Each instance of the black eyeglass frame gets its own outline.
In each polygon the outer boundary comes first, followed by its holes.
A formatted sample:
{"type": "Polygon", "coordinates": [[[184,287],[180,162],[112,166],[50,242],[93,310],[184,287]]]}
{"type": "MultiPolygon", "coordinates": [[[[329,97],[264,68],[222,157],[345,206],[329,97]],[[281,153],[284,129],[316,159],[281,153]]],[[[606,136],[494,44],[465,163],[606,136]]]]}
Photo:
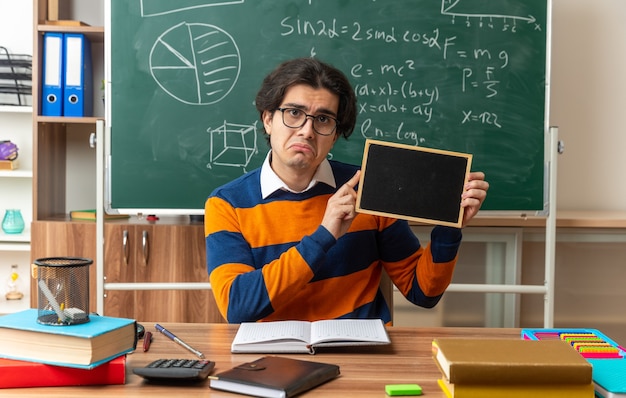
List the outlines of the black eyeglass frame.
{"type": "Polygon", "coordinates": [[[300,128],[305,125],[308,118],[312,118],[312,126],[315,133],[322,136],[329,136],[335,133],[339,124],[338,119],[332,116],[324,114],[318,115],[312,115],[305,113],[302,109],[291,107],[286,107],[282,108],[275,108],[282,113],[282,120],[284,125],[289,128],[300,128]],[[335,121],[335,125],[331,132],[325,134],[318,131],[315,126],[315,119],[319,117],[322,116],[326,118],[331,119],[335,121]],[[284,115],[285,111],[289,111],[294,110],[301,112],[305,115],[303,122],[298,126],[291,126],[286,123],[284,115]]]}

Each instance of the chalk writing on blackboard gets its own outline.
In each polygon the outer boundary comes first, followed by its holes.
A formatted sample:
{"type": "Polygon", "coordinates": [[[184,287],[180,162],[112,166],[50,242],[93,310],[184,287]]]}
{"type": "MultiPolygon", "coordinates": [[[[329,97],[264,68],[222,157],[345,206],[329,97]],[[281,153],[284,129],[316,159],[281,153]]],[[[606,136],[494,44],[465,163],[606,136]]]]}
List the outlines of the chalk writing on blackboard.
{"type": "Polygon", "coordinates": [[[241,167],[244,173],[253,155],[258,154],[256,121],[253,125],[244,125],[228,123],[225,121],[222,125],[215,128],[210,128],[206,131],[210,134],[210,163],[207,164],[207,168],[211,168],[215,165],[220,166],[241,167]]]}
{"type": "Polygon", "coordinates": [[[162,3],[160,0],[141,0],[141,17],[148,17],[159,16],[179,12],[200,8],[225,5],[229,5],[243,3],[244,0],[179,0],[171,2],[167,1],[162,3]]]}
{"type": "Polygon", "coordinates": [[[241,59],[238,47],[231,36],[225,31],[213,25],[195,23],[191,24],[183,22],[172,27],[159,36],[154,45],[150,54],[150,70],[155,81],[164,91],[177,100],[186,104],[196,105],[211,104],[221,101],[232,90],[236,83],[241,69],[241,59]]]}
{"type": "Polygon", "coordinates": [[[531,15],[517,15],[513,13],[509,5],[503,2],[468,0],[442,0],[442,6],[441,13],[444,15],[450,15],[454,17],[479,18],[489,18],[490,20],[497,18],[509,19],[514,21],[519,20],[525,21],[528,23],[535,23],[536,19],[531,15]]]}

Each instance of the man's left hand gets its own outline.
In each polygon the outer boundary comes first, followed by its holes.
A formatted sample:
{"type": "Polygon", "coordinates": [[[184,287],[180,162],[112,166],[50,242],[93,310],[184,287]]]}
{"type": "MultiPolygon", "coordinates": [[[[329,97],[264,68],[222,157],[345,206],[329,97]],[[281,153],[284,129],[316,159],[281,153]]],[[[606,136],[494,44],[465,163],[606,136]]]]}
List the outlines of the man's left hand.
{"type": "Polygon", "coordinates": [[[485,179],[485,174],[482,172],[470,172],[468,180],[464,188],[461,205],[464,209],[464,213],[462,226],[466,226],[473,217],[477,214],[485,199],[489,188],[489,183],[485,179]]]}

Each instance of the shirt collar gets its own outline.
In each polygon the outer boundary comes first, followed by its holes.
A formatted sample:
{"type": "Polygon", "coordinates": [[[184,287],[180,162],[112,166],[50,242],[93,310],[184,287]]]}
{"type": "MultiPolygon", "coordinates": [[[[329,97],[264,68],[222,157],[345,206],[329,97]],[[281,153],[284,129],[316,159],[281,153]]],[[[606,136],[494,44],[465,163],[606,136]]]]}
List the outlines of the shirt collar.
{"type": "Polygon", "coordinates": [[[271,151],[270,149],[261,168],[260,178],[261,190],[263,199],[267,198],[270,195],[278,190],[283,190],[295,193],[299,193],[306,192],[318,183],[324,183],[336,189],[336,182],[329,161],[325,158],[318,167],[310,183],[306,189],[300,192],[296,192],[289,188],[272,169],[270,165],[271,155],[271,151]]]}

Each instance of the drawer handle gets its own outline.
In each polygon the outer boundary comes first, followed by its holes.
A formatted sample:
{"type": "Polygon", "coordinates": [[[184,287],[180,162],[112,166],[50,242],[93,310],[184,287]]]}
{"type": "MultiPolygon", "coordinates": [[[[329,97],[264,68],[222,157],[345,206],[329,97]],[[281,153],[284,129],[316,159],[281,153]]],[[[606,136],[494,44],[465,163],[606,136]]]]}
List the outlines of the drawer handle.
{"type": "Polygon", "coordinates": [[[149,255],[149,248],[148,235],[148,231],[143,231],[142,236],[142,249],[144,261],[145,265],[148,265],[149,255]]]}
{"type": "Polygon", "coordinates": [[[130,248],[129,245],[129,234],[128,230],[123,230],[123,249],[125,265],[128,265],[129,263],[130,248]]]}

